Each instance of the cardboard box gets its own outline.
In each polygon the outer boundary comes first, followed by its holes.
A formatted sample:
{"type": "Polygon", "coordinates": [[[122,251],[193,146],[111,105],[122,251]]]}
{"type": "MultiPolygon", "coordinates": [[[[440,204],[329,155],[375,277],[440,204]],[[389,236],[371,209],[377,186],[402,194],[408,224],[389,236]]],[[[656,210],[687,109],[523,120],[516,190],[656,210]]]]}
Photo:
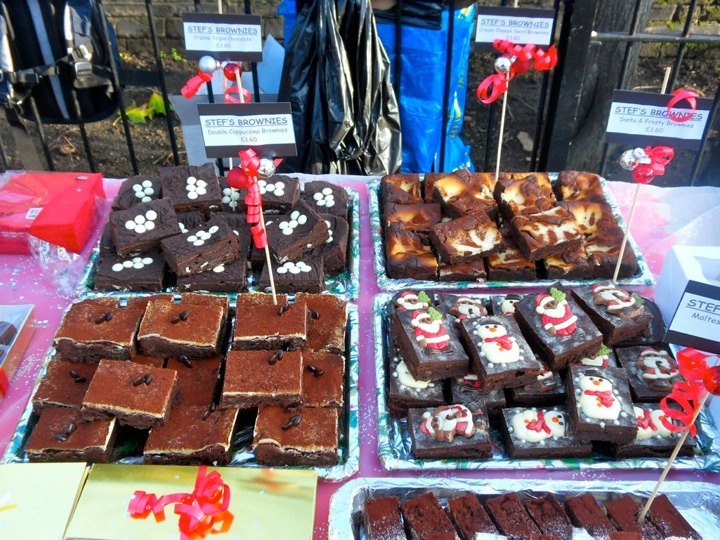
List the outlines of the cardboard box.
{"type": "Polygon", "coordinates": [[[32,318],[33,305],[0,305],[0,402],[5,396],[10,384],[28,346],[34,330],[34,326],[32,318]]]}

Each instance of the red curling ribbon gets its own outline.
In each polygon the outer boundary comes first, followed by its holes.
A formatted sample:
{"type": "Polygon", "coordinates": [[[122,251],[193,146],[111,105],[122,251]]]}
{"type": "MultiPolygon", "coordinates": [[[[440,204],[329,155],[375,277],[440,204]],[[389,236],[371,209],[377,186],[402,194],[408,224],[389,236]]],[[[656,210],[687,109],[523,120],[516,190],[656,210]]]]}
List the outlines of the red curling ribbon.
{"type": "Polygon", "coordinates": [[[692,119],[693,113],[697,107],[697,102],[696,98],[699,97],[697,93],[684,89],[676,89],[673,94],[666,107],[668,118],[679,123],[683,123],[692,119]],[[682,101],[686,101],[690,107],[690,111],[683,110],[680,112],[673,111],[673,107],[682,101]]]}
{"type": "Polygon", "coordinates": [[[256,152],[250,148],[237,153],[240,159],[240,166],[244,173],[249,176],[256,177],[258,173],[260,165],[260,159],[256,152]]]}
{"type": "Polygon", "coordinates": [[[496,73],[489,76],[481,82],[476,91],[476,95],[481,102],[485,104],[489,104],[495,102],[501,95],[507,91],[508,87],[508,77],[504,74],[500,73],[496,73]]]}
{"type": "Polygon", "coordinates": [[[670,393],[661,400],[660,405],[667,419],[661,417],[661,421],[668,430],[678,433],[688,429],[694,437],[697,432],[695,425],[691,424],[701,400],[707,391],[703,382],[704,375],[708,371],[707,360],[708,356],[694,349],[683,349],[677,353],[678,370],[685,380],[676,382],[670,393]],[[670,406],[674,403],[679,410],[670,406]]]}
{"type": "Polygon", "coordinates": [[[180,90],[182,95],[187,99],[189,99],[196,95],[202,85],[212,80],[213,73],[206,73],[202,71],[198,71],[196,75],[190,78],[180,90]]]}
{"type": "Polygon", "coordinates": [[[225,103],[235,104],[248,103],[252,102],[252,95],[247,89],[243,88],[242,91],[243,98],[242,101],[239,97],[239,88],[236,86],[225,88],[224,95],[224,99],[225,103]]]}
{"type": "Polygon", "coordinates": [[[248,224],[255,224],[260,222],[260,215],[262,211],[260,206],[248,206],[246,212],[246,220],[248,224]]]}
{"type": "Polygon", "coordinates": [[[665,167],[674,157],[674,150],[670,147],[665,146],[653,147],[648,146],[644,150],[646,155],[650,163],[638,163],[632,171],[632,176],[635,182],[645,184],[651,182],[655,176],[662,176],[665,172],[665,167]]]}
{"type": "Polygon", "coordinates": [[[546,52],[538,47],[533,54],[533,67],[539,71],[548,71],[553,69],[556,67],[558,60],[557,50],[555,46],[551,45],[546,52]]]}
{"type": "Polygon", "coordinates": [[[248,191],[244,200],[244,203],[248,206],[262,206],[262,200],[258,185],[254,182],[248,186],[248,191]]]}
{"type": "Polygon", "coordinates": [[[268,244],[267,235],[265,229],[260,222],[250,228],[255,247],[258,249],[264,249],[268,244]]]}

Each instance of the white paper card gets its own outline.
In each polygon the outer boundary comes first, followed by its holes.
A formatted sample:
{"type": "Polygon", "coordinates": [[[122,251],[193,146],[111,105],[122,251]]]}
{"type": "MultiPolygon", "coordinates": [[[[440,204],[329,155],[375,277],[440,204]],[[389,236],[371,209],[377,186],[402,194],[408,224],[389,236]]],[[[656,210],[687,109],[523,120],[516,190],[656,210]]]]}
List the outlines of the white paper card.
{"type": "Polygon", "coordinates": [[[505,39],[517,44],[549,45],[553,39],[553,26],[555,14],[554,10],[545,10],[492,7],[479,7],[476,29],[475,42],[492,44],[496,39],[505,39]]]}

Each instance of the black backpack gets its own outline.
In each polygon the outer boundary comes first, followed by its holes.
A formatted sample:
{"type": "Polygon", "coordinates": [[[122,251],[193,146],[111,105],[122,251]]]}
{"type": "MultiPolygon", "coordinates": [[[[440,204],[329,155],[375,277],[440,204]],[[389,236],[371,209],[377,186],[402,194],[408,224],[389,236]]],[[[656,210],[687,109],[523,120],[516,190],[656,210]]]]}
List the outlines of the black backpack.
{"type": "Polygon", "coordinates": [[[2,72],[0,83],[0,102],[23,118],[35,120],[29,98],[33,98],[42,123],[70,124],[103,120],[116,112],[119,102],[119,94],[114,90],[110,61],[113,56],[119,70],[120,62],[114,31],[94,0],[1,0],[0,41],[0,68],[2,72]],[[110,49],[106,44],[106,34],[110,42],[110,49]]]}

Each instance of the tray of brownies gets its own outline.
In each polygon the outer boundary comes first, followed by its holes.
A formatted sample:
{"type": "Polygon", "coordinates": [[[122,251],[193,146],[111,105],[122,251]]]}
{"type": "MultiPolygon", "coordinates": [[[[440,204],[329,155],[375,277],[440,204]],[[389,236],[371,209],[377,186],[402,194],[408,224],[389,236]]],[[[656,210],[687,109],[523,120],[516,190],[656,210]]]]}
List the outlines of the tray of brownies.
{"type": "MultiPolygon", "coordinates": [[[[662,343],[664,324],[655,303],[606,281],[574,288],[557,285],[540,292],[521,295],[455,294],[417,290],[379,294],[374,301],[375,358],[378,393],[378,455],[386,470],[460,469],[615,468],[663,468],[680,435],[667,427],[672,421],[666,417],[659,403],[681,377],[671,349],[662,343]]],[[[674,464],[675,468],[720,471],[720,437],[708,409],[699,415],[697,436],[686,439],[674,464]]]]}
{"type": "MultiPolygon", "coordinates": [[[[501,173],[496,184],[493,173],[479,173],[459,170],[452,173],[410,173],[389,175],[370,183],[370,211],[378,286],[385,290],[419,289],[542,288],[559,280],[567,286],[582,285],[612,278],[620,253],[625,224],[605,180],[593,173],[570,171],[555,173],[501,173]]],[[[619,266],[618,282],[624,286],[645,286],[654,284],[652,273],[638,247],[630,235],[619,266]]]]}
{"type": "Polygon", "coordinates": [[[64,315],[29,402],[4,457],[3,462],[72,461],[128,463],[314,467],[323,479],[340,480],[355,474],[359,466],[358,403],[358,320],[356,307],[333,295],[298,293],[292,301],[282,294],[275,306],[270,295],[257,293],[239,294],[231,304],[227,296],[187,293],[181,295],[162,294],[149,297],[91,297],[72,303],[64,315]]]}
{"type": "MultiPolygon", "coordinates": [[[[254,247],[245,213],[245,191],[232,189],[223,177],[216,177],[212,163],[201,166],[160,167],[158,177],[136,176],[124,180],[114,201],[106,226],[80,283],[80,294],[125,294],[129,292],[189,292],[196,291],[226,293],[271,291],[265,251],[254,247]]],[[[276,290],[281,293],[319,293],[325,291],[350,299],[357,298],[359,286],[359,197],[357,191],[322,180],[301,180],[284,174],[258,180],[268,241],[272,256],[272,270],[276,290]]]]}
{"type": "Polygon", "coordinates": [[[329,521],[329,536],[330,540],[349,539],[459,538],[464,539],[535,538],[588,540],[600,538],[681,538],[688,539],[715,538],[720,527],[720,487],[710,483],[665,481],[661,494],[652,501],[646,517],[641,524],[636,523],[639,513],[653,489],[655,482],[599,481],[492,480],[424,479],[413,478],[391,479],[372,478],[352,480],[340,488],[332,497],[329,521]]]}

